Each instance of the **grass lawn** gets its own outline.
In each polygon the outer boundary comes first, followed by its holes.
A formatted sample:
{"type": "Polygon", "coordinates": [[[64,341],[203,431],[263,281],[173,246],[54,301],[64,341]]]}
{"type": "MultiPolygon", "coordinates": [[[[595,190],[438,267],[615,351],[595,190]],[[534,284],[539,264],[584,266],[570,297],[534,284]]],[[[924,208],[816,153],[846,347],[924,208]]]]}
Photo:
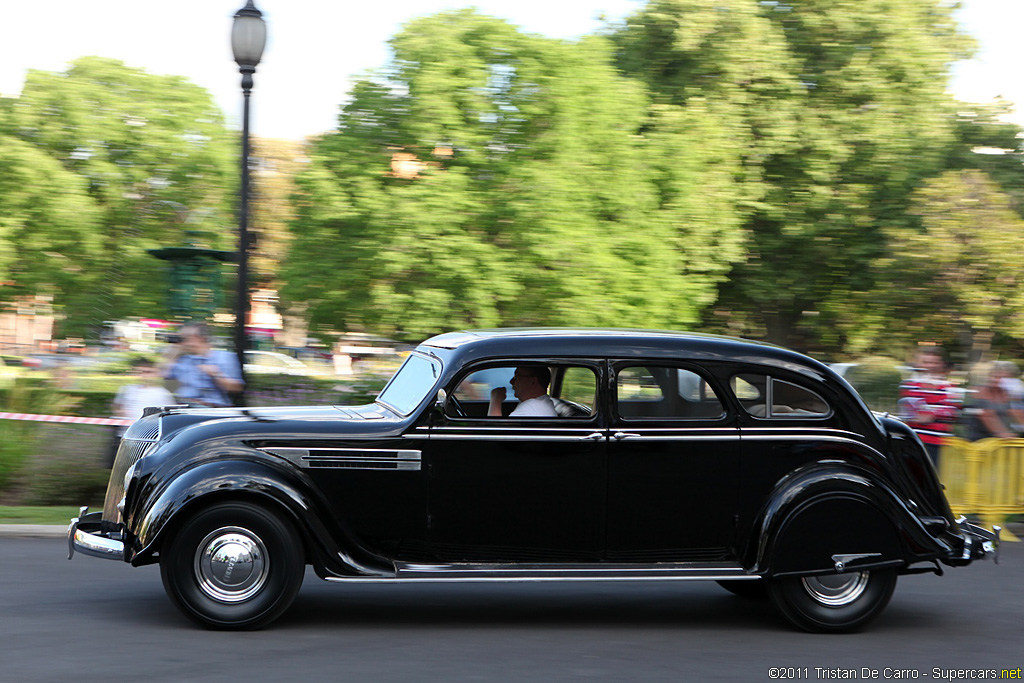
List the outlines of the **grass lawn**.
{"type": "MultiPolygon", "coordinates": [[[[72,517],[78,516],[79,507],[75,506],[0,506],[0,524],[67,525],[72,517]]],[[[102,505],[93,507],[89,510],[102,509],[102,505]]]]}

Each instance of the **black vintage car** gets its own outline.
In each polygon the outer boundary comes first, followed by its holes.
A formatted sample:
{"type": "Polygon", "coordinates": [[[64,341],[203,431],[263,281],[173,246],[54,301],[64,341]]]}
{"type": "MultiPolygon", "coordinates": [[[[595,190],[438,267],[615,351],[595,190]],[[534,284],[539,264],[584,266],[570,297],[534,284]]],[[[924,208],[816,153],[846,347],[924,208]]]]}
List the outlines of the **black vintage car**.
{"type": "Polygon", "coordinates": [[[540,329],[462,332],[439,335],[420,344],[370,406],[214,409],[154,408],[128,429],[117,454],[103,512],[83,513],[69,527],[70,550],[142,565],[159,562],[165,590],[183,612],[205,626],[257,629],[284,613],[299,589],[307,563],[328,582],[713,580],[740,596],[768,595],[788,621],[812,632],[859,628],[886,607],[900,574],[935,572],[995,554],[999,539],[996,533],[954,519],[934,469],[916,435],[898,420],[872,413],[845,381],[822,363],[775,346],[722,337],[649,331],[540,329]],[[501,416],[488,415],[491,393],[511,379],[517,368],[546,369],[551,416],[511,416],[516,403],[508,386],[501,416]]]}

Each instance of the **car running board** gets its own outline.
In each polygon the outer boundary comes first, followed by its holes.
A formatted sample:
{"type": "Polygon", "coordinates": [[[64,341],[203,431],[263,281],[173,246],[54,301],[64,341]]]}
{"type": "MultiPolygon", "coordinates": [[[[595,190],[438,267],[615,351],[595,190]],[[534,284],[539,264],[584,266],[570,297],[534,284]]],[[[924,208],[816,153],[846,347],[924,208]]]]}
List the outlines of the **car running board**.
{"type": "Polygon", "coordinates": [[[391,577],[327,577],[327,581],[372,583],[413,582],[494,582],[593,581],[669,581],[692,580],[758,580],[761,576],[748,573],[739,563],[705,562],[661,563],[654,565],[625,564],[621,565],[601,564],[426,564],[396,563],[396,574],[391,577]]]}

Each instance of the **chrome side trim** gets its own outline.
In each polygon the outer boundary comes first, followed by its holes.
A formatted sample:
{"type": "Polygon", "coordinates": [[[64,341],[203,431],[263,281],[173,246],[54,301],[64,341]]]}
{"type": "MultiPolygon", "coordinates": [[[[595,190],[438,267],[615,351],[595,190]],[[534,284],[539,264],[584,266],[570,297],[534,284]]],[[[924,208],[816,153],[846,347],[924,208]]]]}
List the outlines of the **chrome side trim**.
{"type": "Polygon", "coordinates": [[[556,564],[552,565],[537,564],[521,565],[460,563],[456,564],[437,564],[395,563],[399,575],[425,574],[454,576],[487,574],[493,576],[574,575],[655,576],[674,575],[689,575],[707,573],[720,573],[737,574],[754,578],[761,577],[748,574],[744,568],[736,563],[719,564],[705,563],[684,564],[680,563],[668,563],[652,565],[581,564],[577,565],[556,564]]]}
{"type": "Polygon", "coordinates": [[[265,448],[259,450],[287,459],[299,467],[307,469],[363,469],[417,471],[421,469],[422,452],[418,450],[359,448],[315,448],[311,449],[291,447],[265,448]]]}
{"type": "Polygon", "coordinates": [[[753,426],[741,428],[745,431],[758,432],[767,432],[778,433],[781,437],[787,434],[804,435],[811,433],[818,434],[852,437],[861,437],[862,435],[845,430],[829,428],[811,427],[773,427],[753,426]]]}
{"type": "Polygon", "coordinates": [[[887,459],[885,455],[865,442],[848,438],[826,435],[801,434],[777,435],[754,435],[742,434],[740,438],[745,441],[787,440],[794,441],[822,441],[852,444],[869,450],[873,453],[882,458],[887,459]]]}
{"type": "MultiPolygon", "coordinates": [[[[466,425],[455,427],[436,427],[431,430],[431,435],[451,433],[459,433],[464,431],[485,432],[505,433],[512,432],[522,432],[533,433],[541,431],[547,433],[563,432],[566,433],[576,433],[584,431],[592,431],[594,429],[582,426],[574,427],[542,427],[532,426],[528,427],[516,426],[486,426],[466,425]]],[[[490,418],[494,420],[498,418],[490,418]]]]}
{"type": "Polygon", "coordinates": [[[471,440],[492,441],[498,438],[504,441],[534,441],[557,442],[577,442],[581,440],[589,440],[590,430],[584,430],[576,435],[553,435],[541,434],[529,435],[507,434],[431,434],[431,440],[471,440]]]}
{"type": "Polygon", "coordinates": [[[672,433],[689,434],[697,432],[706,433],[712,433],[733,434],[737,432],[739,428],[735,427],[640,427],[630,423],[628,426],[622,425],[612,428],[618,430],[628,430],[629,433],[636,433],[642,435],[649,433],[655,434],[672,433]]]}
{"type": "Polygon", "coordinates": [[[623,438],[616,440],[616,442],[661,441],[676,442],[699,441],[741,441],[741,435],[652,435],[630,434],[623,438]]]}

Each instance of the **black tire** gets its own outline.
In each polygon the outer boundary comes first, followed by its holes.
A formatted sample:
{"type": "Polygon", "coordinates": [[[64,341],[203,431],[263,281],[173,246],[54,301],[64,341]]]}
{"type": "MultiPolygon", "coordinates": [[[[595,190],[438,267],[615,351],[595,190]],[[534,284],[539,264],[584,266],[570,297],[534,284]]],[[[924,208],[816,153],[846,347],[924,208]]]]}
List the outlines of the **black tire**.
{"type": "Polygon", "coordinates": [[[211,506],[185,521],[160,552],[161,577],[168,596],[187,616],[205,626],[220,629],[258,629],[272,622],[290,606],[299,590],[304,576],[304,554],[301,540],[292,523],[262,506],[243,502],[230,502],[211,506]]]}
{"type": "Polygon", "coordinates": [[[768,599],[767,579],[760,580],[720,580],[716,581],[720,586],[735,595],[748,599],[768,599]]]}
{"type": "Polygon", "coordinates": [[[787,620],[801,629],[812,632],[844,632],[859,628],[878,615],[887,605],[893,593],[897,579],[897,569],[882,569],[811,577],[782,577],[768,582],[767,589],[775,606],[787,620]]]}

